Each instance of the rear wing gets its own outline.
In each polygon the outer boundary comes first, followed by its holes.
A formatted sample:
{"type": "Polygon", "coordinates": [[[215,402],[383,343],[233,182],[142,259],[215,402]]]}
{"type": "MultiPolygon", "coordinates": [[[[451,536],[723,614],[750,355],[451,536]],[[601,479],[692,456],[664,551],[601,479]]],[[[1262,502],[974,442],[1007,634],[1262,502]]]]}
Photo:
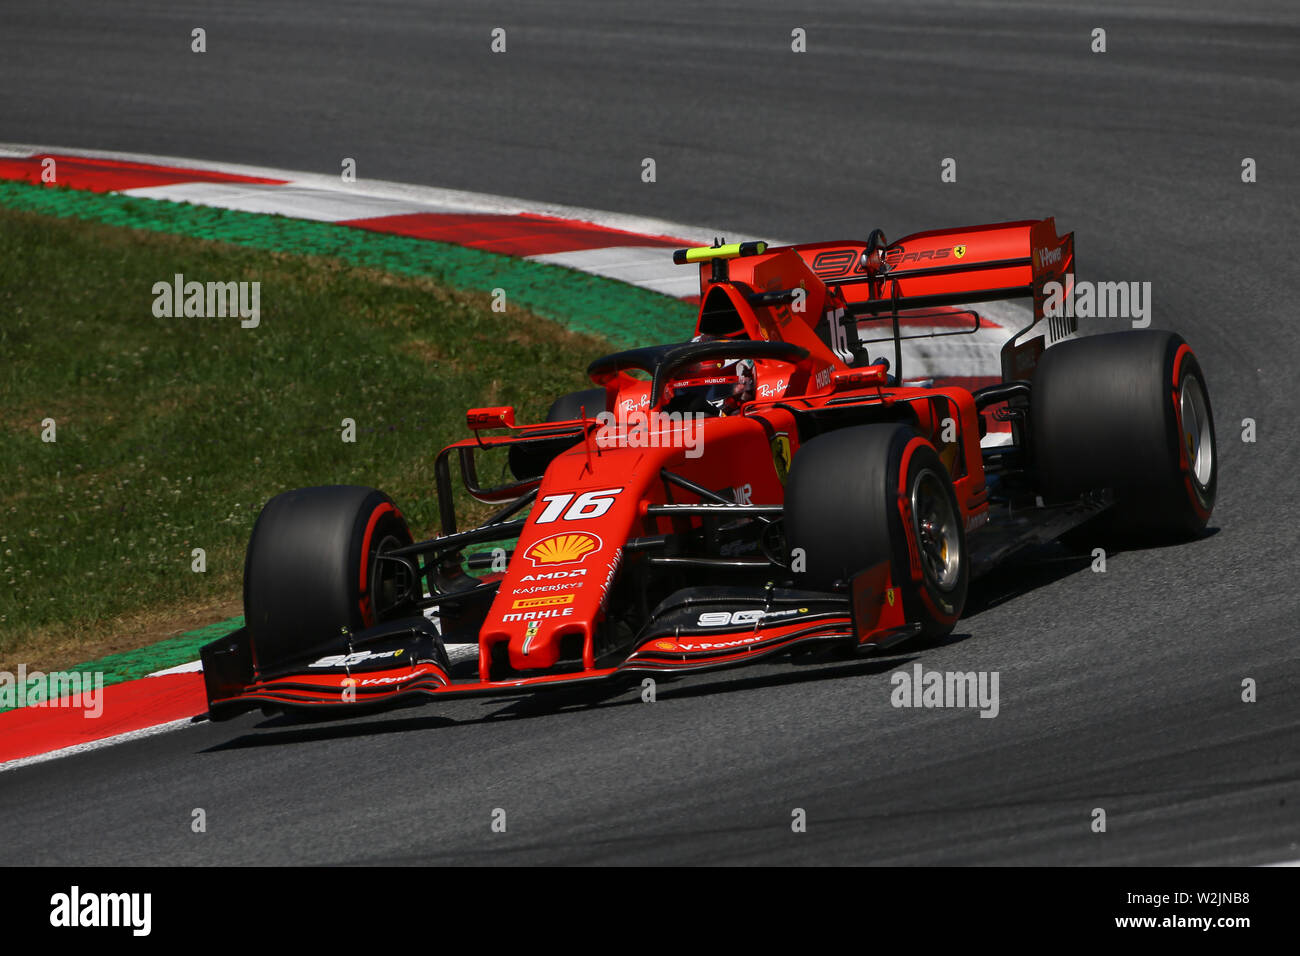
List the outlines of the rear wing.
{"type": "Polygon", "coordinates": [[[1022,298],[1032,300],[1033,321],[1014,335],[1002,349],[1003,377],[1008,380],[1027,378],[1044,346],[1077,331],[1077,320],[1070,316],[1045,316],[1046,286],[1054,281],[1067,292],[1074,273],[1074,233],[1058,236],[1053,218],[915,233],[886,246],[883,238],[868,240],[853,270],[843,278],[824,277],[823,281],[838,291],[850,313],[859,317],[895,316],[901,310],[977,304],[981,302],[1022,298]],[[1033,331],[1044,331],[1044,335],[1025,338],[1033,331]],[[1040,330],[1039,325],[1046,317],[1048,325],[1040,330]]]}
{"type": "MultiPolygon", "coordinates": [[[[698,264],[701,284],[701,309],[696,331],[710,335],[733,335],[742,331],[755,338],[785,340],[804,346],[820,360],[849,365],[854,359],[854,346],[844,335],[842,317],[891,320],[895,353],[894,374],[901,376],[901,343],[906,337],[900,327],[900,311],[913,320],[919,313],[998,300],[1024,298],[1032,301],[1033,320],[1004,343],[1001,354],[1003,378],[1010,381],[1028,378],[1045,346],[1078,330],[1074,317],[1044,315],[1051,282],[1061,283],[1057,295],[1070,292],[1074,268],[1073,233],[1058,237],[1053,218],[920,232],[888,244],[880,230],[874,230],[867,239],[813,243],[769,249],[766,243],[751,242],[678,250],[673,257],[678,264],[698,264]],[[829,347],[820,336],[830,335],[829,347]]],[[[974,328],[937,334],[970,334],[979,330],[979,314],[966,309],[974,328]]]]}

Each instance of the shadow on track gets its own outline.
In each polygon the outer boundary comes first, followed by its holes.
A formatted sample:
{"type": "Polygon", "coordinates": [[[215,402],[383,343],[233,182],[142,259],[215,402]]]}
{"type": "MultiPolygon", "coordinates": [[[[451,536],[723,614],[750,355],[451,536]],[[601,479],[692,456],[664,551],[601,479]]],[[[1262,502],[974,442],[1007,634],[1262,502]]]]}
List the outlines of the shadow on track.
{"type": "MultiPolygon", "coordinates": [[[[1090,568],[1093,561],[1090,549],[1086,549],[1078,540],[1070,544],[1053,543],[1029,550],[999,566],[994,570],[972,581],[962,617],[968,619],[1090,568]]],[[[1112,539],[1105,542],[1107,560],[1121,554],[1138,555],[1148,551],[1194,547],[1218,534],[1220,529],[1212,526],[1192,541],[1169,544],[1152,544],[1139,540],[1112,539]]]]}
{"type": "MultiPolygon", "coordinates": [[[[640,705],[639,684],[627,680],[599,689],[581,688],[482,701],[497,708],[481,717],[453,718],[437,714],[399,716],[399,711],[426,707],[434,701],[392,705],[383,719],[358,720],[362,715],[329,718],[286,714],[271,717],[256,725],[254,733],[245,733],[199,752],[207,753],[440,729],[512,720],[542,718],[570,711],[640,705]]],[[[766,688],[871,675],[887,671],[911,660],[894,654],[851,660],[829,658],[804,662],[796,669],[719,681],[715,675],[685,676],[674,679],[658,679],[658,693],[661,698],[689,698],[758,690],[766,688]]],[[[949,641],[964,639],[967,635],[952,635],[949,641]]]]}
{"type": "MultiPolygon", "coordinates": [[[[206,749],[204,753],[421,731],[510,720],[543,718],[570,711],[640,705],[639,680],[629,679],[597,688],[576,688],[480,701],[493,710],[479,717],[457,719],[436,714],[400,716],[402,711],[426,707],[434,701],[416,701],[391,705],[386,710],[338,715],[284,714],[271,717],[258,724],[254,731],[206,749]],[[381,719],[362,719],[378,713],[388,714],[381,719]]],[[[659,697],[667,699],[686,699],[885,673],[924,657],[926,653],[971,639],[971,632],[957,632],[923,646],[911,644],[870,657],[845,659],[830,648],[814,648],[782,660],[766,662],[765,670],[754,675],[719,679],[718,674],[735,675],[741,668],[707,674],[657,678],[659,697]]],[[[972,582],[963,618],[968,619],[1091,567],[1092,555],[1055,543],[1034,550],[972,582]]],[[[1137,553],[1148,549],[1135,544],[1107,551],[1110,557],[1120,553],[1137,553]]],[[[1198,541],[1206,540],[1219,530],[1212,527],[1198,541]]]]}

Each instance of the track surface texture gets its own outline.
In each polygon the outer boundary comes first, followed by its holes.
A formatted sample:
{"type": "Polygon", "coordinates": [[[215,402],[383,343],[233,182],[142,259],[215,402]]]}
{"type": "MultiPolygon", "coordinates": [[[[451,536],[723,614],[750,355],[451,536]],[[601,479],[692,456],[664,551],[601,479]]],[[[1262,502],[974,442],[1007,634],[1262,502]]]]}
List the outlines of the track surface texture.
{"type": "Polygon", "coordinates": [[[0,863],[493,863],[1250,864],[1300,858],[1300,680],[1295,623],[1300,614],[1295,383],[1300,62],[1300,9],[1290,2],[867,4],[837,0],[805,10],[763,0],[638,4],[370,3],[276,0],[201,6],[168,0],[116,7],[83,1],[7,6],[0,41],[0,141],[137,151],[328,172],[354,156],[359,176],[492,192],[806,240],[1055,215],[1061,230],[1076,230],[1081,279],[1151,281],[1155,326],[1179,330],[1197,351],[1209,381],[1219,435],[1220,493],[1209,536],[1187,547],[1111,553],[1105,575],[1062,551],[976,587],[967,618],[944,646],[874,662],[763,666],[661,685],[653,706],[632,689],[612,698],[446,703],[333,723],[287,723],[250,714],[0,775],[0,863]],[[939,671],[998,671],[1001,713],[892,708],[890,674],[916,661],[939,671]],[[207,54],[189,53],[191,27],[207,29],[207,54]],[[507,28],[507,53],[489,53],[489,32],[507,28]],[[940,183],[942,158],[958,159],[958,182],[940,183]],[[807,30],[808,53],[789,52],[793,28],[807,30]],[[1240,181],[1242,158],[1258,161],[1258,183],[1240,181]],[[1107,29],[1108,53],[1088,50],[1096,26],[1107,29]],[[208,833],[189,830],[194,807],[207,810],[208,833]],[[640,181],[642,158],[657,160],[657,183],[640,181]],[[1258,682],[1258,703],[1240,701],[1243,678],[1258,682]],[[507,833],[490,831],[493,808],[507,810],[507,833]],[[1258,442],[1242,443],[1240,422],[1257,421],[1258,442]],[[807,833],[791,832],[793,808],[807,811],[807,833]],[[1089,829],[1096,807],[1107,810],[1107,833],[1089,829]]]}

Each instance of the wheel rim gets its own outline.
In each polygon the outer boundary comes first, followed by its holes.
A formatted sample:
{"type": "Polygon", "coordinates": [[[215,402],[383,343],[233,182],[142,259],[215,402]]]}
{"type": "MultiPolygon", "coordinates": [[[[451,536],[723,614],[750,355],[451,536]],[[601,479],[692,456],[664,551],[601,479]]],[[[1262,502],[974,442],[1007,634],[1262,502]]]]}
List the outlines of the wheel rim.
{"type": "Polygon", "coordinates": [[[384,612],[390,611],[400,603],[409,588],[409,575],[402,564],[391,560],[381,560],[381,554],[403,546],[403,541],[390,534],[384,536],[372,550],[370,557],[369,578],[371,583],[369,589],[371,611],[377,621],[384,612]]]}
{"type": "Polygon", "coordinates": [[[1200,490],[1206,489],[1213,474],[1214,462],[1214,452],[1209,413],[1204,391],[1197,377],[1189,374],[1181,384],[1179,401],[1182,441],[1187,454],[1191,473],[1200,490]]]}
{"type": "Polygon", "coordinates": [[[919,474],[912,487],[911,506],[922,566],[927,578],[942,591],[950,591],[957,585],[961,569],[961,543],[959,526],[945,484],[939,475],[927,468],[919,474]]]}

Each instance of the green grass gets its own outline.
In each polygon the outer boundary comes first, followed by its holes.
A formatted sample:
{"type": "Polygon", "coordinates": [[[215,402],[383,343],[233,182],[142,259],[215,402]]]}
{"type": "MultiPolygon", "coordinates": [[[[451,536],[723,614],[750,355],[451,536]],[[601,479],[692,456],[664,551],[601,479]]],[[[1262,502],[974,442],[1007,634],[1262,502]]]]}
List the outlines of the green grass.
{"type": "Polygon", "coordinates": [[[0,207],[156,232],[214,240],[266,251],[326,256],[351,265],[381,270],[399,276],[429,277],[457,289],[484,292],[505,288],[511,302],[576,332],[596,335],[622,348],[688,338],[694,326],[696,309],[686,302],[600,276],[452,244],[341,227],[334,224],[112,194],[104,194],[0,180],[0,207]]]}
{"type": "Polygon", "coordinates": [[[477,405],[516,404],[521,422],[539,417],[553,396],[586,385],[581,369],[611,346],[511,305],[505,314],[492,313],[486,293],[455,291],[438,279],[361,267],[338,258],[294,254],[0,208],[0,608],[0,669],[13,670],[18,660],[54,667],[149,642],[122,630],[173,612],[237,600],[246,540],[261,504],[278,491],[307,484],[352,483],[380,486],[398,500],[418,536],[435,528],[432,463],[440,446],[464,435],[464,409],[477,405]],[[244,330],[237,318],[155,318],[152,287],[179,272],[196,281],[261,281],[261,326],[244,330]],[[193,548],[206,549],[207,573],[191,571],[193,548]],[[356,443],[339,439],[345,416],[356,420],[356,443]],[[57,442],[41,441],[41,421],[55,419],[57,442]]]}

